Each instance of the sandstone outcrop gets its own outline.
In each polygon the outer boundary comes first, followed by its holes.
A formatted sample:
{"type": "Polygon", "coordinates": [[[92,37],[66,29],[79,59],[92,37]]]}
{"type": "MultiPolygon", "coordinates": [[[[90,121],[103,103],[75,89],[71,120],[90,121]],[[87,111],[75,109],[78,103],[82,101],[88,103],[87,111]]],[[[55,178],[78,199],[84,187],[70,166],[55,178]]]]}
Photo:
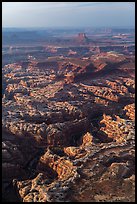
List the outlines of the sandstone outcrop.
{"type": "Polygon", "coordinates": [[[120,142],[128,140],[132,138],[132,135],[136,134],[134,132],[134,122],[120,118],[119,116],[114,116],[114,119],[112,119],[112,117],[108,115],[103,115],[103,119],[100,121],[100,125],[101,124],[105,125],[105,127],[101,127],[100,130],[104,132],[111,138],[117,142],[119,142],[120,144],[120,142]]]}
{"type": "Polygon", "coordinates": [[[53,155],[49,150],[41,157],[37,166],[37,171],[39,172],[35,179],[24,181],[17,181],[16,185],[19,193],[24,202],[43,202],[50,201],[48,202],[62,201],[65,195],[65,193],[69,188],[70,183],[74,182],[74,181],[78,176],[78,174],[76,170],[77,169],[73,164],[72,162],[62,157],[55,155],[53,155]]]}
{"type": "Polygon", "coordinates": [[[126,116],[127,114],[128,118],[134,121],[135,119],[135,104],[134,103],[132,104],[126,105],[124,108],[125,112],[126,110],[126,116]]]}

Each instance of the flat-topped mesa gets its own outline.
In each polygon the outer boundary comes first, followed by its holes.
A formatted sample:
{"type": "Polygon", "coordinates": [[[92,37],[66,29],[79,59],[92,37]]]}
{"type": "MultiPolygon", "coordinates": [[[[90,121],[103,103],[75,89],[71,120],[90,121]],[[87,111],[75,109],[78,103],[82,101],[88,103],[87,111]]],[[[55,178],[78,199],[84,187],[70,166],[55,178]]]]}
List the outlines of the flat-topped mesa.
{"type": "Polygon", "coordinates": [[[80,43],[88,43],[89,41],[89,40],[86,35],[85,33],[79,33],[77,37],[77,41],[80,43]]]}

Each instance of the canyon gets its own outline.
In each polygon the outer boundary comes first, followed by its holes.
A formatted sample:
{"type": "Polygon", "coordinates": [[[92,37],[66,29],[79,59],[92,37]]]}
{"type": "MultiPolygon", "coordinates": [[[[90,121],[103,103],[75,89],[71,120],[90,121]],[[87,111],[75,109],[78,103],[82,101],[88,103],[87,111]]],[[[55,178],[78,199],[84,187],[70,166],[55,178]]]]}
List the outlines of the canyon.
{"type": "MultiPolygon", "coordinates": [[[[101,202],[135,202],[135,59],[133,54],[127,54],[111,50],[102,52],[97,45],[96,51],[93,46],[87,57],[81,54],[80,58],[75,49],[71,50],[61,58],[57,53],[61,51],[53,45],[48,51],[54,55],[48,58],[42,59],[31,57],[28,59],[5,64],[2,69],[3,96],[2,99],[2,194],[4,202],[101,202]]],[[[87,43],[88,38],[81,32],[77,43],[87,43]]]]}

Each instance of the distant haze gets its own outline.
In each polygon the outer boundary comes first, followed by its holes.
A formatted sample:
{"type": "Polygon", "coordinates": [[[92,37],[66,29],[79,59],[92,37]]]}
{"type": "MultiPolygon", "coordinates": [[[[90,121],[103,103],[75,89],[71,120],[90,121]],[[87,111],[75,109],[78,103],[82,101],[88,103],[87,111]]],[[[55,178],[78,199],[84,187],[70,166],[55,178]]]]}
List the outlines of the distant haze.
{"type": "Polygon", "coordinates": [[[111,27],[115,26],[122,27],[134,27],[135,23],[135,2],[2,2],[2,27],[16,27],[20,28],[29,27],[83,27],[101,27],[99,26],[111,27]]]}

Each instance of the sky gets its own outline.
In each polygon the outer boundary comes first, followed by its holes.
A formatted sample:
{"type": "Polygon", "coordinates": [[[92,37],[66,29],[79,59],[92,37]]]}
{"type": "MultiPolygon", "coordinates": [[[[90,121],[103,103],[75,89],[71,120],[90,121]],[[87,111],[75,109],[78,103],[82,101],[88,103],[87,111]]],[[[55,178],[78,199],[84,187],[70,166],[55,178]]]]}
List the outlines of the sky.
{"type": "Polygon", "coordinates": [[[15,27],[19,28],[44,27],[84,27],[103,27],[101,26],[110,27],[116,26],[121,27],[129,27],[135,26],[135,2],[2,2],[2,27],[15,27]]]}

